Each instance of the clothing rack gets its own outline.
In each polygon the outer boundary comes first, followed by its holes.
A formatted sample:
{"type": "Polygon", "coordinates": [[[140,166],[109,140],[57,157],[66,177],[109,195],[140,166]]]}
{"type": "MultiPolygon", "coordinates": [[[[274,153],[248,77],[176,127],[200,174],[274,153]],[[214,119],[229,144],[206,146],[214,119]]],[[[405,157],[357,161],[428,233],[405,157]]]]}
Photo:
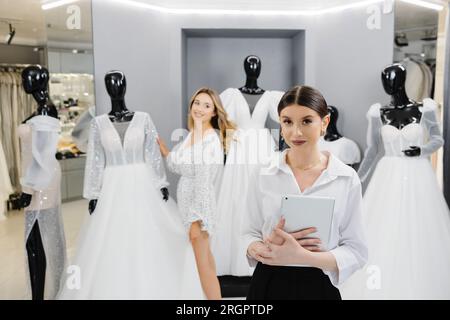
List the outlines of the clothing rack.
{"type": "Polygon", "coordinates": [[[4,63],[0,63],[0,71],[20,71],[29,66],[31,65],[29,64],[24,64],[4,63]]]}

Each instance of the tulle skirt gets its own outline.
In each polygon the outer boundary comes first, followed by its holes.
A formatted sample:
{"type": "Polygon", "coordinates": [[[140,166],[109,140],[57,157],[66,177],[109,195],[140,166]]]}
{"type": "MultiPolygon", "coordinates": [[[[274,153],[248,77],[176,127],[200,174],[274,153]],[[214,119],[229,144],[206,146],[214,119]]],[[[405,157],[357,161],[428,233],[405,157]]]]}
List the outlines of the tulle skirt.
{"type": "Polygon", "coordinates": [[[59,295],[59,299],[204,299],[193,250],[176,205],[172,198],[166,203],[162,198],[161,192],[154,187],[148,167],[144,163],[120,166],[110,166],[105,169],[102,190],[96,208],[82,229],[77,252],[74,260],[67,270],[67,277],[59,295]]]}
{"type": "Polygon", "coordinates": [[[341,288],[343,299],[450,299],[450,225],[449,210],[439,187],[430,163],[427,158],[384,157],[379,162],[364,196],[364,220],[369,248],[369,259],[366,267],[353,275],[341,288]]]}
{"type": "Polygon", "coordinates": [[[217,215],[217,223],[218,227],[216,233],[212,239],[212,251],[215,258],[217,271],[217,275],[252,276],[254,269],[249,266],[246,256],[247,248],[242,236],[242,232],[244,218],[247,213],[246,205],[249,177],[253,171],[260,167],[260,165],[268,163],[275,153],[275,142],[268,129],[263,128],[259,129],[249,129],[237,131],[227,156],[227,161],[222,173],[219,191],[218,190],[217,215]]]}

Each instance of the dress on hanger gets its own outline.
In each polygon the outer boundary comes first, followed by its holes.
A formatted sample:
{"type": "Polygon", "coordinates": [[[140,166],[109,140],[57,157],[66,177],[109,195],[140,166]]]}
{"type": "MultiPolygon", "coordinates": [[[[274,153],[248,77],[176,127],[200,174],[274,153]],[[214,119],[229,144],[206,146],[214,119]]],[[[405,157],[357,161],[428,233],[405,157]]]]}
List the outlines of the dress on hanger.
{"type": "Polygon", "coordinates": [[[328,151],[336,156],[341,161],[348,165],[352,165],[361,162],[361,153],[359,148],[355,142],[345,137],[342,137],[336,140],[332,141],[327,141],[322,136],[319,142],[319,149],[322,151],[328,151]]]}
{"type": "Polygon", "coordinates": [[[341,289],[344,299],[450,299],[450,214],[428,157],[444,144],[436,117],[436,103],[430,99],[425,99],[420,109],[422,113],[420,122],[408,124],[400,130],[394,126],[382,123],[380,112],[381,104],[375,104],[369,109],[368,147],[359,171],[360,176],[364,181],[372,169],[376,167],[363,199],[364,223],[368,240],[369,260],[365,268],[354,275],[341,289]],[[401,151],[417,145],[421,148],[421,155],[417,157],[408,157],[401,151]],[[384,145],[385,154],[375,167],[377,150],[384,145]]]}
{"type": "Polygon", "coordinates": [[[162,198],[160,188],[168,186],[157,141],[157,132],[149,115],[143,112],[135,112],[133,118],[129,121],[122,141],[116,127],[106,114],[95,117],[91,124],[88,146],[83,196],[88,199],[98,199],[95,210],[88,218],[80,233],[77,251],[72,264],[80,273],[80,286],[72,286],[68,277],[59,295],[59,299],[204,299],[193,251],[175,203],[170,197],[166,203],[162,198]]]}
{"type": "Polygon", "coordinates": [[[212,242],[212,251],[216,261],[217,275],[250,276],[253,272],[254,268],[249,267],[246,256],[246,247],[242,240],[243,217],[246,215],[245,206],[249,177],[252,171],[259,166],[270,162],[277,148],[276,142],[265,125],[267,117],[270,116],[274,121],[279,122],[277,107],[284,93],[280,91],[265,91],[258,101],[252,113],[250,113],[249,106],[242,93],[237,88],[229,88],[219,95],[230,120],[235,122],[237,129],[230,144],[226,163],[223,171],[218,193],[218,222],[220,226],[212,242]]]}
{"type": "Polygon", "coordinates": [[[38,222],[43,245],[46,257],[45,299],[53,299],[57,294],[66,263],[66,248],[63,222],[61,212],[61,199],[60,195],[61,181],[61,170],[58,162],[55,157],[60,129],[60,124],[58,119],[52,117],[39,115],[32,118],[17,128],[20,139],[22,160],[22,176],[20,180],[23,192],[32,195],[31,204],[25,208],[25,244],[35,223],[38,222]]]}
{"type": "Polygon", "coordinates": [[[0,137],[0,220],[6,219],[6,202],[9,197],[9,195],[13,193],[13,189],[11,183],[7,165],[2,143],[0,137]]]}

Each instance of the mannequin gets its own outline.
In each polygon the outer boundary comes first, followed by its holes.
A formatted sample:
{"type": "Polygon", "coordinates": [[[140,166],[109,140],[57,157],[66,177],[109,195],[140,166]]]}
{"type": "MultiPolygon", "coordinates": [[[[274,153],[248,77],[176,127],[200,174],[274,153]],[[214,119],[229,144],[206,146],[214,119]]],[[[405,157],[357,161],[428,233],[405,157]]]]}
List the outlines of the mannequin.
{"type": "MultiPolygon", "coordinates": [[[[264,94],[265,90],[259,87],[257,81],[259,77],[261,72],[262,64],[261,60],[258,56],[254,55],[248,55],[244,60],[244,68],[246,75],[246,81],[245,85],[239,88],[248,105],[250,109],[250,115],[252,115],[257,103],[259,100],[262,94],[264,94]]],[[[266,128],[273,129],[279,128],[279,124],[269,117],[267,117],[265,125],[266,128]]],[[[278,138],[279,143],[278,144],[281,148],[282,142],[280,135],[278,138]]]]}
{"type": "Polygon", "coordinates": [[[245,202],[249,175],[258,165],[269,161],[277,149],[276,139],[272,136],[269,128],[279,128],[277,106],[284,92],[279,91],[265,90],[259,87],[257,81],[261,71],[261,59],[254,55],[249,55],[244,60],[243,64],[246,77],[245,85],[239,88],[228,88],[220,94],[221,101],[230,119],[238,126],[233,141],[227,154],[226,162],[219,187],[221,196],[218,200],[218,214],[221,226],[211,244],[213,254],[216,260],[217,272],[224,297],[240,297],[246,295],[253,270],[248,264],[240,235],[245,208],[245,202]],[[274,125],[267,123],[271,120],[274,125]]]}
{"type": "Polygon", "coordinates": [[[332,153],[338,158],[346,164],[353,167],[354,166],[361,161],[361,154],[360,150],[358,146],[354,141],[347,138],[340,134],[337,128],[337,121],[339,117],[339,112],[337,108],[333,106],[328,106],[328,111],[330,115],[330,122],[327,128],[325,135],[319,141],[319,149],[322,151],[327,151],[332,153]]]}
{"type": "Polygon", "coordinates": [[[261,70],[261,62],[260,58],[254,55],[250,55],[245,58],[244,63],[244,69],[247,77],[245,85],[239,89],[242,93],[254,95],[259,95],[264,94],[265,90],[259,87],[257,83],[257,80],[260,74],[261,70]]]}
{"type": "MultiPolygon", "coordinates": [[[[43,300],[46,278],[47,260],[40,228],[38,220],[36,220],[26,241],[26,249],[27,253],[30,276],[31,291],[33,300],[43,300]]],[[[54,118],[58,118],[58,113],[54,105],[50,102],[48,92],[48,87],[49,74],[47,69],[39,65],[26,67],[22,73],[22,84],[26,93],[31,94],[36,101],[38,105],[37,111],[24,121],[24,123],[36,116],[46,116],[54,118]]],[[[20,198],[20,203],[22,208],[28,207],[32,201],[33,195],[23,191],[20,198]]]]}
{"type": "MultiPolygon", "coordinates": [[[[418,109],[423,105],[408,98],[405,88],[406,76],[406,71],[405,67],[399,64],[393,64],[393,65],[386,67],[381,74],[382,82],[385,92],[391,96],[391,101],[389,105],[385,106],[380,109],[382,124],[388,124],[400,129],[411,123],[419,123],[422,115],[421,111],[418,109]]],[[[417,146],[410,146],[410,148],[402,151],[405,155],[411,157],[420,156],[422,150],[417,146]]]]}
{"type": "Polygon", "coordinates": [[[436,111],[438,107],[437,103],[428,97],[420,104],[408,98],[405,90],[406,70],[402,65],[394,64],[383,69],[381,79],[385,91],[391,98],[391,102],[385,106],[375,102],[367,112],[368,127],[367,134],[367,147],[364,158],[357,173],[364,184],[370,177],[363,199],[363,222],[369,250],[369,259],[365,267],[346,282],[342,291],[344,299],[423,300],[450,299],[450,275],[447,271],[450,267],[450,226],[449,211],[430,161],[430,156],[444,144],[436,111]],[[382,274],[375,291],[368,285],[372,266],[378,267],[382,274]],[[415,241],[423,229],[426,234],[426,241],[415,241]]]}
{"type": "MultiPolygon", "coordinates": [[[[104,80],[107,91],[111,99],[111,103],[112,107],[110,112],[108,114],[110,120],[114,123],[125,123],[130,122],[133,118],[134,112],[128,110],[125,103],[124,98],[126,91],[126,79],[124,73],[120,71],[113,70],[106,73],[104,80]]],[[[94,211],[97,203],[97,199],[93,199],[89,201],[89,209],[90,215],[94,211]]],[[[168,189],[165,187],[161,188],[161,192],[165,201],[169,200],[169,194],[168,189]]]]}
{"type": "Polygon", "coordinates": [[[330,121],[325,135],[324,138],[326,141],[334,141],[339,139],[343,137],[342,136],[338,131],[337,126],[337,122],[339,115],[338,109],[336,107],[332,106],[328,106],[328,110],[330,115],[330,121]]]}

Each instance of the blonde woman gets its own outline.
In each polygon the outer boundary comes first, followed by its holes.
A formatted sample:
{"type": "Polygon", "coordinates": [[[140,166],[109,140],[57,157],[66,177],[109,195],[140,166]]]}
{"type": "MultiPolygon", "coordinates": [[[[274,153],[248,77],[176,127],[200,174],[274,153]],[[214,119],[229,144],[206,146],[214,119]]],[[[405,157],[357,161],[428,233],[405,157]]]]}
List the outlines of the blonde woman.
{"type": "Polygon", "coordinates": [[[169,170],[181,176],[177,190],[178,206],[183,216],[184,222],[189,231],[189,237],[195,254],[197,266],[202,286],[207,299],[221,299],[220,285],[216,273],[215,262],[210,247],[210,236],[214,229],[216,221],[216,203],[214,181],[220,168],[224,162],[224,154],[227,150],[229,138],[235,128],[234,124],[228,120],[227,115],[217,94],[214,90],[207,88],[200,88],[192,97],[189,104],[188,127],[190,134],[170,152],[165,143],[159,138],[159,143],[162,156],[166,158],[169,170]]]}

